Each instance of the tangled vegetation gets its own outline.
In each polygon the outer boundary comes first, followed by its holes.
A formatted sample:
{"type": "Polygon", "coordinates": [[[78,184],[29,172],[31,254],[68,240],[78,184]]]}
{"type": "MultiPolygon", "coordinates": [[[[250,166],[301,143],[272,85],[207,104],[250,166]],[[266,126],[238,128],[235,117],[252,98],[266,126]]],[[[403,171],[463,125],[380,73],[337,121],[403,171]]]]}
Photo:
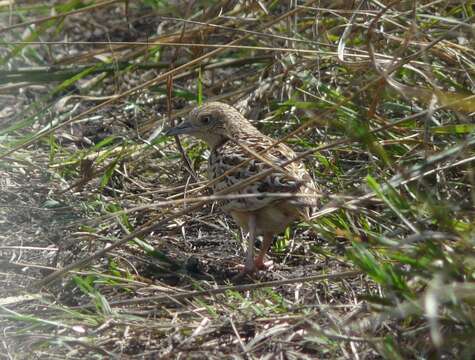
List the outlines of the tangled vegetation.
{"type": "Polygon", "coordinates": [[[10,359],[119,358],[379,359],[472,359],[475,355],[475,168],[475,7],[472,1],[236,1],[87,0],[39,1],[0,1],[0,171],[1,357],[10,359]],[[173,125],[197,104],[212,100],[234,105],[265,134],[285,142],[301,154],[322,192],[322,205],[309,222],[295,224],[276,239],[271,252],[274,268],[241,285],[229,282],[244,251],[239,229],[216,205],[207,187],[206,167],[209,150],[198,140],[165,138],[163,129],[173,125]]]}

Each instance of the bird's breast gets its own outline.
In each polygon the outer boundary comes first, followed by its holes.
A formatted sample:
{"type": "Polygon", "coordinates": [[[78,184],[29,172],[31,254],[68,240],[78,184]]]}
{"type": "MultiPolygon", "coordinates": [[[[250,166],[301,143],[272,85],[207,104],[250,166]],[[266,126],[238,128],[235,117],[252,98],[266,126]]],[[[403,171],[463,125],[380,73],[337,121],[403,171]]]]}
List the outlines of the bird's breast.
{"type": "Polygon", "coordinates": [[[285,201],[280,201],[254,211],[236,210],[229,211],[234,220],[246,231],[248,231],[249,218],[253,214],[256,218],[256,229],[257,235],[263,235],[267,233],[277,234],[282,232],[292,221],[305,217],[303,213],[297,208],[285,201]]]}
{"type": "MultiPolygon", "coordinates": [[[[228,194],[232,199],[219,202],[225,212],[238,211],[254,211],[265,207],[276,202],[277,198],[265,194],[280,194],[284,193],[291,194],[301,192],[306,185],[311,179],[302,164],[293,163],[285,168],[283,173],[276,169],[262,177],[257,176],[263,172],[271,168],[268,164],[251,156],[233,143],[227,144],[212,151],[209,157],[208,177],[214,181],[213,188],[214,193],[220,192],[232,186],[237,186],[235,190],[228,194]],[[254,177],[256,177],[253,182],[240,186],[241,181],[254,177]]],[[[282,161],[277,155],[284,156],[278,152],[276,155],[268,154],[267,161],[274,162],[278,167],[282,161]]],[[[293,204],[307,206],[304,202],[288,199],[293,204]]]]}

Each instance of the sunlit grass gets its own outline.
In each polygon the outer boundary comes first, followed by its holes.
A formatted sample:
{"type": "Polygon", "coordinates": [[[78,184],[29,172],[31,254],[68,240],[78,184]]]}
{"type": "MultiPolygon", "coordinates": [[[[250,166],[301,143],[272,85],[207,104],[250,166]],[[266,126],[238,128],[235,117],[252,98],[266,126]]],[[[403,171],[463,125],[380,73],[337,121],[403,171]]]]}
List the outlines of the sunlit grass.
{"type": "Polygon", "coordinates": [[[472,358],[475,350],[471,340],[475,334],[473,310],[475,262],[474,88],[473,11],[471,3],[393,4],[385,10],[373,2],[356,9],[335,7],[326,9],[317,1],[293,10],[278,2],[245,2],[232,8],[220,1],[180,8],[165,1],[118,3],[68,16],[86,4],[72,0],[55,4],[55,19],[12,29],[7,26],[51,15],[49,4],[1,6],[0,83],[0,185],[2,189],[2,244],[22,248],[21,255],[8,253],[4,278],[5,293],[34,294],[33,283],[48,274],[47,268],[63,268],[182,210],[182,215],[81,266],[40,291],[41,299],[14,301],[0,308],[5,347],[13,359],[40,350],[46,356],[111,356],[146,354],[158,357],[199,355],[217,359],[236,354],[258,359],[277,351],[282,358],[472,358]],[[298,129],[302,130],[285,141],[299,152],[309,151],[305,161],[323,194],[321,214],[307,223],[295,224],[277,238],[271,250],[274,267],[256,281],[290,280],[285,284],[253,289],[226,288],[241,250],[237,227],[210,202],[187,214],[190,205],[155,206],[157,202],[210,194],[205,187],[208,150],[201,142],[184,138],[182,151],[158,130],[170,124],[168,116],[185,116],[189,107],[208,100],[221,100],[237,106],[263,132],[277,140],[298,129]],[[255,47],[231,48],[194,63],[188,63],[215,48],[167,46],[163,43],[225,44],[247,35],[237,45],[255,47]],[[342,272],[351,269],[362,273],[338,279],[290,282],[296,277],[342,272]],[[124,40],[163,45],[109,46],[103,42],[124,40]],[[184,66],[181,71],[157,83],[150,80],[177,66],[184,66]],[[70,44],[18,44],[19,41],[62,41],[70,44]],[[297,53],[293,47],[320,53],[297,53]],[[383,72],[401,61],[393,73],[383,72]],[[54,245],[57,256],[45,251],[54,245]],[[377,21],[370,38],[370,22],[377,21]]]}

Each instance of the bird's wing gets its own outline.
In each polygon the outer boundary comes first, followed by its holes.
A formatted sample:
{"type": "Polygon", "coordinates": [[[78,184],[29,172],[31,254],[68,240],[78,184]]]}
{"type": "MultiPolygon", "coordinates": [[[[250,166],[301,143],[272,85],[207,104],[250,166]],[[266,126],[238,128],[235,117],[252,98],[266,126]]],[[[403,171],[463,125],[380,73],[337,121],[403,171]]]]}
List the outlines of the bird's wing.
{"type": "MultiPolygon", "coordinates": [[[[245,194],[249,195],[256,194],[256,197],[239,198],[224,202],[223,206],[224,210],[242,210],[253,211],[268,205],[280,199],[269,197],[259,196],[259,193],[310,193],[316,191],[312,180],[301,161],[295,161],[282,168],[282,164],[295,157],[296,153],[283,143],[256,157],[252,153],[259,154],[273,143],[272,139],[265,137],[258,138],[248,138],[238,143],[229,141],[219,148],[212,151],[209,161],[209,173],[211,180],[219,177],[236,166],[241,164],[247,160],[247,163],[224,177],[214,185],[214,191],[217,192],[272,168],[272,172],[250,184],[246,185],[231,194],[245,194]]],[[[295,205],[306,206],[313,206],[308,203],[308,198],[291,199],[295,205]]]]}

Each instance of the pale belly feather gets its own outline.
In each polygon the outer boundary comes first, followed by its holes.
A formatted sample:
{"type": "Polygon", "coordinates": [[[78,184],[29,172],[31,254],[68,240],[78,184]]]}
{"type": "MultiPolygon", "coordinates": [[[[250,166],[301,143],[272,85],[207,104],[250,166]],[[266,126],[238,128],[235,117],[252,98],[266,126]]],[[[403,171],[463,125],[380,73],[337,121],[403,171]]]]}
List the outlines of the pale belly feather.
{"type": "Polygon", "coordinates": [[[288,224],[297,219],[305,217],[305,215],[302,210],[285,202],[277,202],[254,211],[247,211],[231,210],[229,212],[233,218],[246,232],[249,231],[248,227],[250,215],[256,215],[256,229],[257,235],[272,234],[277,234],[282,232],[286,228],[288,224]]]}

